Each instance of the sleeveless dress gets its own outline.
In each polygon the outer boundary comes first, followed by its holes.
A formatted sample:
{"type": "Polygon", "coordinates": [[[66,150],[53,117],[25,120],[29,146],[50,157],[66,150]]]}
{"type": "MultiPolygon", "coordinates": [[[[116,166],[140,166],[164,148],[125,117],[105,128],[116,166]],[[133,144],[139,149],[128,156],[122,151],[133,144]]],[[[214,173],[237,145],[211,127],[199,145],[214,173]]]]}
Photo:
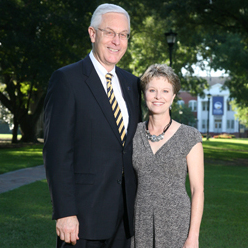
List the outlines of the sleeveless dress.
{"type": "Polygon", "coordinates": [[[187,164],[186,157],[194,145],[202,141],[202,137],[199,131],[192,127],[182,124],[173,136],[154,154],[151,148],[145,133],[145,121],[138,124],[137,130],[133,142],[133,165],[138,177],[138,186],[135,205],[135,234],[132,240],[132,248],[182,248],[187,238],[190,224],[191,206],[191,202],[185,187],[185,183],[187,172],[187,164]]]}

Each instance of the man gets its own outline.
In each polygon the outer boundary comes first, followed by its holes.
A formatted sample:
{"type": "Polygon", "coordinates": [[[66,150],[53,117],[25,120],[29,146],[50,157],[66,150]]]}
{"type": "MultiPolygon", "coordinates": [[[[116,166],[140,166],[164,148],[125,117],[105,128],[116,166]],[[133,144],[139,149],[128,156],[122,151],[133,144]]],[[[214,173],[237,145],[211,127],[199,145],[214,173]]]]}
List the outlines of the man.
{"type": "Polygon", "coordinates": [[[53,217],[56,221],[57,247],[71,247],[88,248],[93,247],[110,248],[126,248],[130,246],[130,238],[133,234],[133,211],[136,188],[136,179],[132,164],[132,141],[137,124],[140,120],[140,106],[139,81],[137,77],[115,66],[126,52],[130,30],[130,19],[128,13],[121,7],[111,4],[103,4],[96,9],[92,17],[91,24],[88,30],[93,49],[89,55],[81,61],[64,67],[54,72],[51,77],[45,102],[45,116],[44,121],[45,139],[43,156],[53,207],[53,217]]]}

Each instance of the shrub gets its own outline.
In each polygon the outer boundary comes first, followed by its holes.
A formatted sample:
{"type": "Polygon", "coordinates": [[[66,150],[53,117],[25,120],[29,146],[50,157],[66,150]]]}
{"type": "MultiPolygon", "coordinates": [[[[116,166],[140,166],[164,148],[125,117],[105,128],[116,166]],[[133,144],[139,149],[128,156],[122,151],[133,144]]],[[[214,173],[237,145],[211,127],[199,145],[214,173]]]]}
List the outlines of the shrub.
{"type": "Polygon", "coordinates": [[[233,135],[224,133],[222,134],[221,134],[213,136],[213,138],[226,139],[230,139],[235,138],[235,135],[233,135]]]}

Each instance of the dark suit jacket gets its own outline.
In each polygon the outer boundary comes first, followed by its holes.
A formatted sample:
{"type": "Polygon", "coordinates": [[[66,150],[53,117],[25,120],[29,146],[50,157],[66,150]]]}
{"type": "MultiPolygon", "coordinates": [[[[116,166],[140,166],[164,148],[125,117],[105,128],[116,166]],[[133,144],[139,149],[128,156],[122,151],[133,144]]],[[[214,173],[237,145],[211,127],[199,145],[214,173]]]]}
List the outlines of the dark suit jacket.
{"type": "Polygon", "coordinates": [[[43,155],[47,178],[53,205],[53,219],[69,216],[77,215],[80,227],[79,236],[85,239],[107,239],[112,236],[117,224],[119,216],[119,203],[122,196],[122,168],[124,169],[126,204],[130,235],[133,235],[133,210],[136,191],[136,177],[132,165],[132,139],[136,130],[137,124],[140,120],[140,108],[139,79],[131,74],[117,67],[116,70],[129,113],[129,123],[126,141],[123,148],[110,104],[97,74],[88,55],[86,58],[78,62],[64,67],[54,72],[50,81],[44,107],[45,113],[44,121],[45,141],[43,155]]]}

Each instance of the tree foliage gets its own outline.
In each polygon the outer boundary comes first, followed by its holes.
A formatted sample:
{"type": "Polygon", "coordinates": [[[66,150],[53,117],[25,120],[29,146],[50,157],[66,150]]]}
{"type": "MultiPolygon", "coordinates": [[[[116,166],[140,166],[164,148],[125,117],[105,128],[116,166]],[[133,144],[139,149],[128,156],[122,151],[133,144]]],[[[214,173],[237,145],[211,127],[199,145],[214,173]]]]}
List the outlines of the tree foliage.
{"type": "Polygon", "coordinates": [[[248,107],[241,107],[239,104],[238,105],[234,99],[231,103],[231,105],[234,112],[235,110],[235,118],[239,120],[241,122],[239,123],[245,126],[248,127],[248,107]]]}
{"type": "MultiPolygon", "coordinates": [[[[241,106],[248,106],[247,94],[248,92],[248,75],[247,71],[248,57],[248,2],[243,0],[206,0],[202,1],[186,0],[157,1],[153,2],[146,0],[145,4],[150,8],[155,8],[159,16],[165,20],[169,15],[172,20],[172,25],[179,34],[180,41],[183,47],[195,47],[200,56],[197,60],[209,60],[211,68],[216,69],[223,69],[230,74],[230,78],[226,83],[230,91],[231,97],[235,98],[237,103],[241,106]]],[[[203,69],[205,64],[200,63],[203,69]]]]}
{"type": "MultiPolygon", "coordinates": [[[[201,93],[206,86],[206,81],[200,78],[192,76],[194,72],[193,65],[199,63],[204,67],[203,60],[209,60],[212,68],[226,70],[230,75],[230,80],[225,84],[230,88],[231,95],[240,106],[248,106],[247,96],[248,90],[248,76],[247,72],[248,52],[248,2],[241,0],[206,0],[202,1],[186,0],[163,0],[124,1],[109,0],[123,7],[130,13],[132,30],[128,50],[118,65],[138,76],[142,74],[149,65],[156,63],[169,63],[169,53],[164,34],[171,29],[177,33],[177,42],[174,46],[173,55],[173,68],[180,78],[183,90],[188,90],[195,95],[201,93]],[[183,77],[182,68],[188,73],[183,77]]],[[[0,93],[0,102],[13,114],[14,133],[12,141],[16,141],[16,137],[18,125],[22,128],[22,141],[35,141],[35,126],[41,112],[49,78],[55,69],[83,58],[90,51],[91,46],[87,31],[92,13],[96,7],[105,1],[99,0],[43,0],[39,1],[21,0],[0,0],[0,81],[4,86],[0,93]]]]}
{"type": "Polygon", "coordinates": [[[173,103],[171,112],[172,114],[172,118],[176,121],[183,124],[193,126],[196,122],[195,116],[194,115],[191,109],[186,105],[185,104],[181,105],[180,105],[176,102],[174,103],[173,103]]]}
{"type": "Polygon", "coordinates": [[[0,79],[4,86],[3,90],[0,93],[0,101],[13,114],[14,132],[12,141],[15,143],[18,125],[20,125],[22,133],[22,141],[35,141],[35,126],[42,110],[48,80],[52,72],[56,69],[62,66],[76,61],[86,54],[90,47],[86,34],[90,16],[89,10],[92,6],[92,1],[47,1],[49,0],[37,1],[3,0],[0,3],[0,14],[1,18],[0,27],[0,79]]]}
{"type": "MultiPolygon", "coordinates": [[[[151,64],[162,63],[170,64],[169,57],[169,52],[168,45],[166,40],[165,33],[168,32],[171,27],[171,21],[169,17],[167,19],[163,19],[157,15],[155,11],[151,11],[146,15],[142,15],[143,17],[141,21],[142,25],[139,26],[143,27],[133,30],[126,57],[127,59],[122,59],[119,64],[130,71],[137,76],[141,76],[151,64]]],[[[199,94],[203,94],[203,89],[207,87],[207,83],[204,79],[192,76],[193,72],[191,65],[197,62],[197,50],[195,47],[185,46],[178,40],[174,47],[172,55],[173,63],[173,70],[177,73],[181,80],[182,88],[189,91],[194,95],[199,94]],[[183,77],[182,68],[188,71],[187,75],[183,77]]],[[[147,9],[142,3],[139,10],[147,9]]]]}

